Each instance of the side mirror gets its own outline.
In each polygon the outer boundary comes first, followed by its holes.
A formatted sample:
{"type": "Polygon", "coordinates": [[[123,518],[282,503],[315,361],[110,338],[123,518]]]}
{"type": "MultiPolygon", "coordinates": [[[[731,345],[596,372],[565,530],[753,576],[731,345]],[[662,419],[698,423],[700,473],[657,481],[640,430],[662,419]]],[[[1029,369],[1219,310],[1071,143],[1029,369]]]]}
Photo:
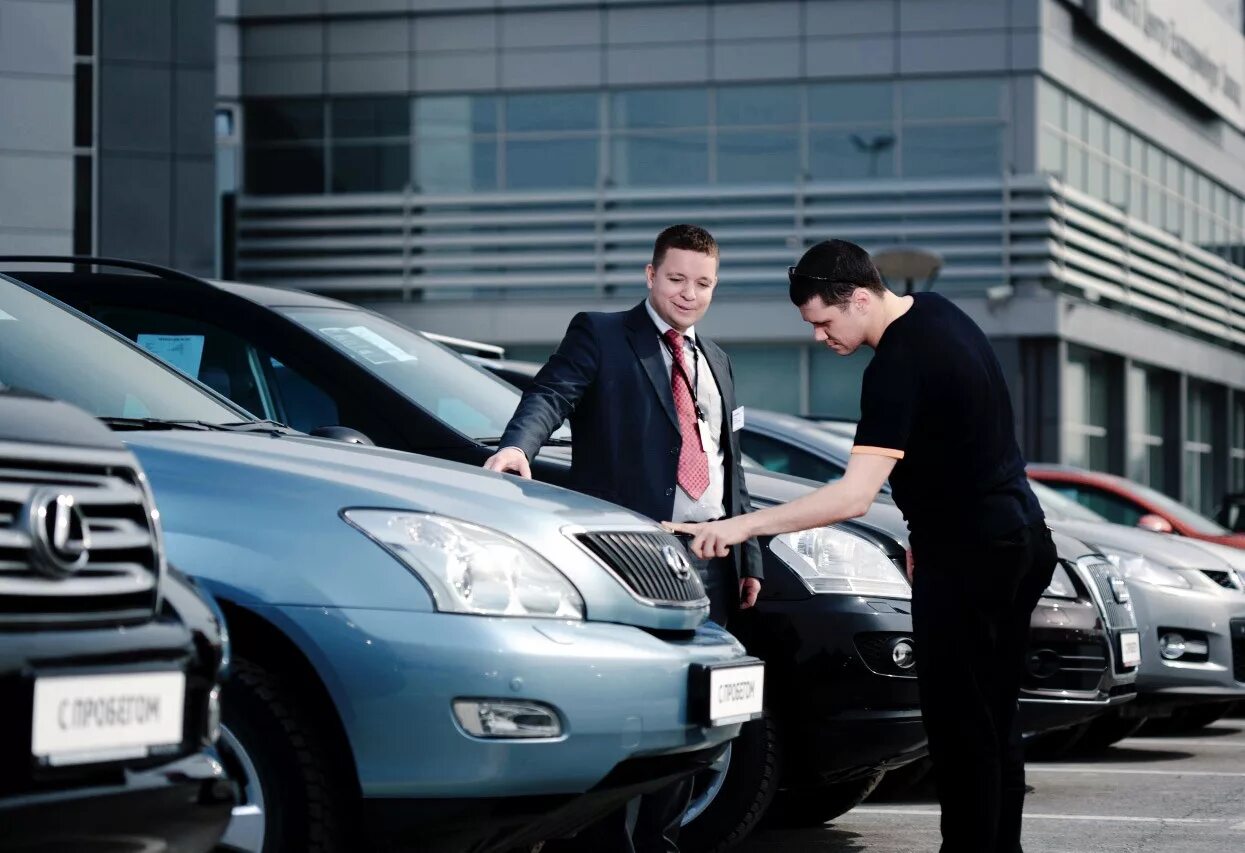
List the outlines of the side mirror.
{"type": "Polygon", "coordinates": [[[369,446],[375,446],[373,441],[360,431],[341,425],[320,426],[311,430],[309,435],[348,443],[369,446]]]}
{"type": "Polygon", "coordinates": [[[1137,527],[1155,532],[1169,534],[1173,532],[1173,528],[1170,522],[1166,519],[1156,514],[1145,514],[1137,521],[1137,527]]]}

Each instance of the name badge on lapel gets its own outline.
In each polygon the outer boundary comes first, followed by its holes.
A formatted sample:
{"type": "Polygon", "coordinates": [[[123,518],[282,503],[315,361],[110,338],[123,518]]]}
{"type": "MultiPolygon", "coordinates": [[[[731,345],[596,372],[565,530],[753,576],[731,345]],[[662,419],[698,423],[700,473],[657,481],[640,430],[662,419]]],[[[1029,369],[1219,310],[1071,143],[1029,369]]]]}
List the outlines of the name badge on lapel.
{"type": "Polygon", "coordinates": [[[745,424],[745,408],[741,406],[733,410],[732,415],[732,432],[741,430],[745,424]]]}

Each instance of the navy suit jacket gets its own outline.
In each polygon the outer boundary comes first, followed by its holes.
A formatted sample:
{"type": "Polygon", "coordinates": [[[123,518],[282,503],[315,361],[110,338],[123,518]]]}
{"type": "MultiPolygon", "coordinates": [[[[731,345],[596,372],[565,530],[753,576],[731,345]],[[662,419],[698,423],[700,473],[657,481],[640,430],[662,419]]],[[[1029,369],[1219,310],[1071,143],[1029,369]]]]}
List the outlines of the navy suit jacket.
{"type": "MultiPolygon", "coordinates": [[[[552,433],[569,417],[573,435],[571,486],[577,490],[623,506],[658,521],[672,519],[681,439],[668,370],[663,359],[659,334],[643,303],[626,312],[580,313],[573,318],[561,343],[526,391],[498,446],[517,446],[532,460],[552,433]]],[[[698,333],[696,342],[719,388],[723,404],[724,506],[729,517],[752,510],[742,470],[738,433],[732,429],[732,414],[736,407],[730,360],[718,346],[698,333]]],[[[739,577],[763,577],[761,550],[755,539],[732,550],[732,560],[739,577]]]]}

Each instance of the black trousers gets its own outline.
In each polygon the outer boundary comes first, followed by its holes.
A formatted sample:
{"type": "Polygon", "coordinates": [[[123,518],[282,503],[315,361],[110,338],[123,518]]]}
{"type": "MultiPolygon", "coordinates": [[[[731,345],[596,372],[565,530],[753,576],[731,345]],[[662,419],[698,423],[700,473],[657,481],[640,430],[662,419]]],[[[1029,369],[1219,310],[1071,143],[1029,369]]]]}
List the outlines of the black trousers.
{"type": "MultiPolygon", "coordinates": [[[[568,848],[586,853],[679,853],[678,838],[682,816],[688,806],[694,781],[689,777],[666,787],[635,799],[578,834],[568,848]]],[[[700,559],[688,553],[692,564],[700,575],[710,602],[710,620],[725,627],[730,617],[738,608],[739,595],[733,566],[729,558],[700,559]]],[[[680,537],[689,542],[691,537],[680,537]]]]}
{"type": "Polygon", "coordinates": [[[1023,751],[1017,713],[1031,614],[1043,590],[1049,585],[1058,557],[1044,522],[1016,530],[1012,535],[971,547],[930,542],[912,535],[914,566],[913,613],[921,707],[941,806],[942,853],[1020,853],[1022,816],[1025,787],[1023,751]]]}

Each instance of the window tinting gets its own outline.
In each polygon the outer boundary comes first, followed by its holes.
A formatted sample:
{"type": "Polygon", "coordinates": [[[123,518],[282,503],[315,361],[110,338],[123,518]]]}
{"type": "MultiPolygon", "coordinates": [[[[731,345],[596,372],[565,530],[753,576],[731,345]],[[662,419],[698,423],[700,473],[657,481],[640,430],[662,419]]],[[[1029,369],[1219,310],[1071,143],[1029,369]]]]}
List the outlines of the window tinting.
{"type": "Polygon", "coordinates": [[[708,92],[704,89],[639,89],[613,92],[610,97],[611,111],[611,126],[615,129],[647,129],[701,127],[708,125],[708,92]]]}
{"type": "Polygon", "coordinates": [[[506,127],[507,132],[525,132],[587,130],[596,130],[598,126],[598,94],[591,93],[538,93],[507,96],[505,103],[506,127]]]}
{"type": "Polygon", "coordinates": [[[384,97],[380,98],[352,98],[334,99],[330,105],[332,134],[335,139],[389,137],[408,137],[410,121],[410,101],[404,97],[384,97]]]}

